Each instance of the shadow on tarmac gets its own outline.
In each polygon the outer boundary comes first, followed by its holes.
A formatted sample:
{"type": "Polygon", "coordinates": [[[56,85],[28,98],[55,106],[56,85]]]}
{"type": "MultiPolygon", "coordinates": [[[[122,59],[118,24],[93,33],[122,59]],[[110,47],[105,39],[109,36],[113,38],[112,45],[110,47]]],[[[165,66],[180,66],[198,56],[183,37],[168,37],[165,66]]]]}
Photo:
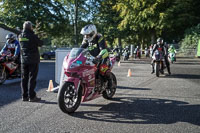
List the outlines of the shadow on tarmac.
{"type": "Polygon", "coordinates": [[[124,89],[137,90],[152,90],[149,88],[137,88],[133,87],[121,86],[117,86],[117,89],[124,89]]]}
{"type": "MultiPolygon", "coordinates": [[[[20,79],[16,81],[14,80],[10,80],[8,83],[7,80],[4,84],[0,85],[0,107],[4,106],[5,105],[9,104],[17,100],[21,99],[21,81],[20,79]]],[[[45,90],[47,89],[49,84],[49,80],[55,79],[55,62],[41,62],[40,65],[39,71],[37,79],[37,83],[36,90],[35,88],[36,93],[40,90],[45,89],[45,90]],[[48,66],[48,70],[47,68],[48,66]]],[[[55,103],[51,103],[47,101],[44,102],[44,104],[57,104],[55,103]]],[[[54,81],[54,85],[56,84],[54,81]]]]}
{"type": "Polygon", "coordinates": [[[91,120],[108,122],[132,124],[170,124],[178,122],[185,122],[200,126],[200,105],[190,105],[189,103],[181,101],[170,100],[166,99],[148,98],[143,98],[123,97],[121,98],[114,98],[111,103],[107,104],[108,105],[90,104],[82,104],[82,106],[89,106],[102,107],[97,111],[86,111],[78,112],[78,111],[70,115],[74,117],[78,117],[78,118],[91,120]]]}
{"type": "Polygon", "coordinates": [[[169,78],[176,78],[189,79],[200,79],[200,75],[186,74],[173,74],[171,75],[166,77],[169,78]]]}
{"type": "Polygon", "coordinates": [[[51,104],[57,104],[57,102],[52,102],[44,100],[39,101],[38,103],[51,104]]]}
{"type": "Polygon", "coordinates": [[[177,62],[173,64],[182,65],[200,65],[200,62],[177,62]]]}

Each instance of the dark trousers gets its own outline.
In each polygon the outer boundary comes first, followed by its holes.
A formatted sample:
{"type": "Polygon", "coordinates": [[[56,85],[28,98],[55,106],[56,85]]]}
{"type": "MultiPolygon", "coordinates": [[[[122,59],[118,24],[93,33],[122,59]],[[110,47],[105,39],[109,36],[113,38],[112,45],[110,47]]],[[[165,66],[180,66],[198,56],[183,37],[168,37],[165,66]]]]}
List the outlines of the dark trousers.
{"type": "Polygon", "coordinates": [[[168,58],[168,56],[165,56],[165,61],[168,72],[168,73],[172,73],[170,71],[170,64],[168,58]]]}
{"type": "Polygon", "coordinates": [[[39,68],[39,63],[35,63],[37,64],[21,64],[21,69],[22,77],[21,75],[22,80],[21,81],[22,97],[26,98],[28,97],[32,99],[33,98],[36,96],[36,92],[34,90],[36,86],[36,80],[39,68]]]}

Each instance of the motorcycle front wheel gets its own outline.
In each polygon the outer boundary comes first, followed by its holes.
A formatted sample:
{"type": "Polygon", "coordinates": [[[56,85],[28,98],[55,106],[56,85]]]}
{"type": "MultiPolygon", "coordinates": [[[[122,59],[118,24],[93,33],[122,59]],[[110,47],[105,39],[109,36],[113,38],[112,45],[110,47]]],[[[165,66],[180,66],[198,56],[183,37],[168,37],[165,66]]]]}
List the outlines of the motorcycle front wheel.
{"type": "Polygon", "coordinates": [[[159,77],[160,65],[160,63],[156,62],[155,63],[155,68],[156,76],[159,77]]]}
{"type": "Polygon", "coordinates": [[[2,66],[0,66],[0,84],[3,84],[6,80],[7,74],[4,67],[2,66]]]}
{"type": "Polygon", "coordinates": [[[106,99],[111,99],[114,95],[116,91],[117,84],[117,80],[115,75],[111,72],[112,83],[112,87],[110,88],[107,87],[105,91],[103,91],[103,97],[106,99]]]}
{"type": "Polygon", "coordinates": [[[71,113],[75,112],[79,106],[81,102],[82,94],[82,89],[81,87],[79,88],[77,93],[76,93],[74,84],[70,82],[65,82],[65,84],[64,82],[59,90],[58,95],[58,102],[59,108],[60,108],[62,112],[70,114],[71,113]]]}

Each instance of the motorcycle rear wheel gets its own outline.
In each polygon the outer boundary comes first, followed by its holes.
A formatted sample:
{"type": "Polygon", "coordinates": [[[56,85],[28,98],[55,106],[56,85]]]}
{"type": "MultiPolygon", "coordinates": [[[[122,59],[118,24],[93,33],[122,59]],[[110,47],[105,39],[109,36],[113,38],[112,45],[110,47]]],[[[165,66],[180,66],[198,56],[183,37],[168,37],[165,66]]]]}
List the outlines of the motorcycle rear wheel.
{"type": "Polygon", "coordinates": [[[75,92],[74,84],[70,82],[67,82],[63,83],[63,84],[59,90],[58,95],[58,102],[59,108],[60,108],[62,112],[69,114],[75,112],[79,106],[81,102],[82,96],[82,90],[81,86],[78,90],[78,93],[75,92]]]}
{"type": "Polygon", "coordinates": [[[105,92],[104,90],[103,93],[103,98],[107,99],[111,99],[114,95],[116,91],[117,84],[117,80],[115,75],[111,72],[112,84],[112,88],[106,88],[105,92]]]}
{"type": "Polygon", "coordinates": [[[0,67],[0,84],[3,84],[6,80],[7,74],[5,70],[4,71],[2,67],[0,67]]]}

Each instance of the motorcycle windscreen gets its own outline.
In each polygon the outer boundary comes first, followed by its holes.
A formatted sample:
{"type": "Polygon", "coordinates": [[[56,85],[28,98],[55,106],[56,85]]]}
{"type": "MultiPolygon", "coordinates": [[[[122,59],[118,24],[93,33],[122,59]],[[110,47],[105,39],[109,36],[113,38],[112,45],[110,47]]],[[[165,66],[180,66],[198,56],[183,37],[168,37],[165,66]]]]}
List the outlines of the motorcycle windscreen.
{"type": "Polygon", "coordinates": [[[83,53],[84,48],[74,48],[70,51],[69,58],[70,59],[74,59],[78,57],[81,53],[82,51],[83,53]]]}

